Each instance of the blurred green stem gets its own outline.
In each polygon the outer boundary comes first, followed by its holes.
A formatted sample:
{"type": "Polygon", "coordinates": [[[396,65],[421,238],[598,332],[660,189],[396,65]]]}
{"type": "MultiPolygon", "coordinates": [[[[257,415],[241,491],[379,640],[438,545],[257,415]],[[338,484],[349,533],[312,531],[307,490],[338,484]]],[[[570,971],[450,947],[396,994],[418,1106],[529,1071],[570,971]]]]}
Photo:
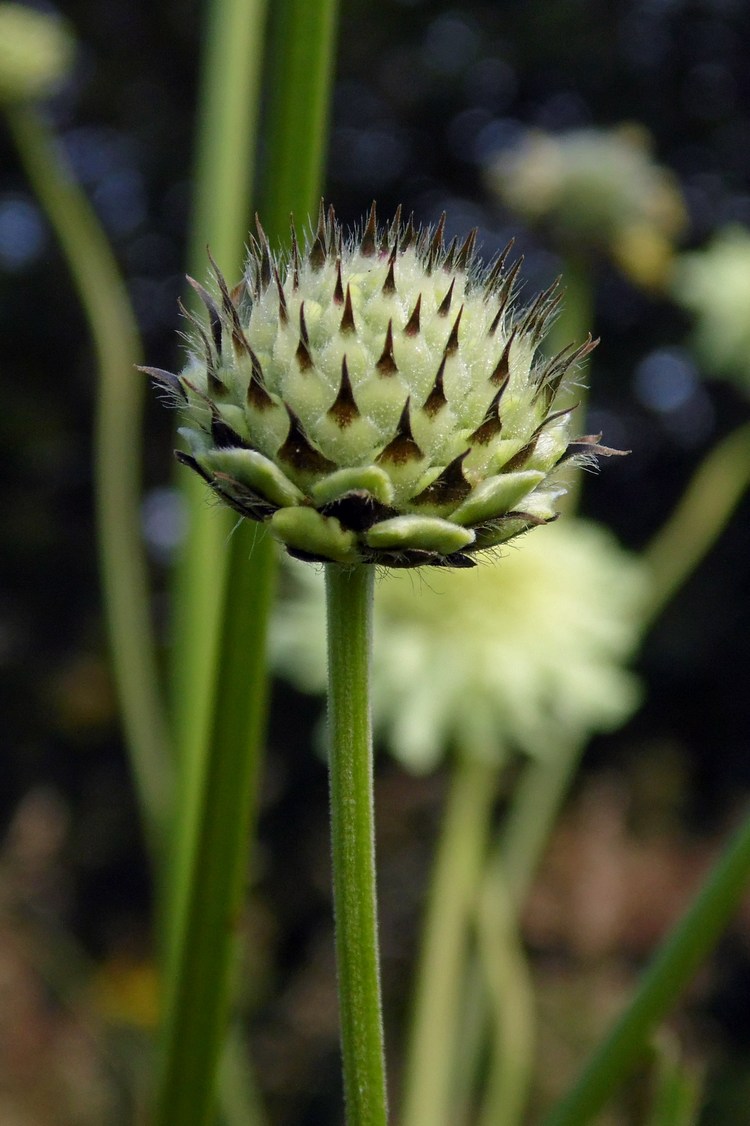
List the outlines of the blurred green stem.
{"type": "Polygon", "coordinates": [[[347,1119],[350,1126],[385,1126],[387,1120],[384,1051],[380,992],[376,903],[372,741],[370,707],[370,675],[374,568],[362,565],[349,570],[332,563],[326,566],[328,646],[329,767],[333,879],[341,1037],[347,1119]]]}
{"type": "MultiPolygon", "coordinates": [[[[252,686],[264,683],[264,650],[245,631],[245,616],[227,608],[215,676],[217,706],[214,713],[210,744],[214,752],[206,756],[200,782],[200,811],[188,858],[188,883],[167,1000],[157,1110],[155,1126],[206,1126],[214,1120],[216,1072],[227,1029],[234,963],[246,889],[249,841],[258,778],[263,711],[252,686]],[[232,706],[221,706],[226,698],[232,706]]],[[[250,566],[248,556],[232,552],[227,579],[238,605],[269,606],[273,579],[273,558],[268,552],[260,557],[266,566],[250,566]]],[[[246,551],[251,548],[245,524],[237,529],[246,551]]]]}
{"type": "MultiPolygon", "coordinates": [[[[565,259],[562,284],[563,300],[559,315],[552,327],[550,335],[550,350],[556,352],[572,343],[581,344],[593,330],[594,306],[594,290],[590,263],[583,257],[570,255],[565,259]]],[[[555,403],[558,408],[577,406],[573,416],[575,431],[579,435],[587,432],[586,419],[588,396],[587,382],[590,368],[590,358],[586,357],[580,362],[573,373],[574,385],[562,388],[555,403]]],[[[567,483],[567,493],[562,500],[562,508],[565,515],[575,512],[579,505],[584,482],[582,472],[570,474],[567,483]]]]}
{"type": "Polygon", "coordinates": [[[591,1058],[577,1083],[544,1120],[545,1126],[583,1126],[591,1121],[638,1062],[654,1029],[670,1010],[680,992],[687,985],[738,907],[740,897],[750,878],[750,813],[730,841],[689,908],[663,943],[644,974],[635,996],[591,1058]]]}
{"type": "Polygon", "coordinates": [[[271,57],[269,71],[273,92],[268,111],[267,130],[269,141],[261,180],[262,220],[273,249],[281,242],[288,244],[290,212],[301,222],[316,214],[323,187],[328,139],[328,126],[333,80],[339,1],[333,0],[278,0],[273,8],[271,57]]]}
{"type": "Polygon", "coordinates": [[[643,556],[654,578],[651,601],[647,608],[649,620],[655,618],[683,584],[712,547],[727,524],[739,501],[750,486],[750,423],[745,423],[727,436],[709,451],[695,473],[671,516],[647,546],[643,556]]]}
{"type": "Polygon", "coordinates": [[[490,820],[498,785],[498,768],[470,755],[459,755],[453,765],[447,806],[442,821],[427,909],[417,977],[412,1023],[406,1058],[402,1126],[453,1126],[454,1063],[462,1009],[461,991],[464,978],[469,933],[490,830],[490,820]]]}
{"type": "MultiPolygon", "coordinates": [[[[594,292],[591,265],[584,255],[569,254],[564,260],[561,287],[563,298],[559,313],[550,330],[550,349],[554,352],[562,349],[573,342],[581,344],[592,330],[594,315],[594,292]]],[[[576,393],[570,397],[572,402],[580,401],[580,388],[576,388],[576,393]]],[[[579,367],[578,378],[583,378],[579,367]]]]}
{"type": "Polygon", "coordinates": [[[659,1036],[653,1046],[654,1055],[651,1105],[646,1126],[693,1126],[697,1123],[702,1093],[702,1083],[696,1068],[686,1064],[671,1036],[659,1036]]]}
{"type": "Polygon", "coordinates": [[[535,1032],[535,1004],[530,972],[520,938],[516,906],[510,894],[502,862],[497,856],[487,865],[478,900],[477,921],[481,970],[486,981],[493,1030],[490,1066],[478,1126],[518,1126],[524,1119],[524,1111],[533,1072],[535,1032]]]}
{"type": "MultiPolygon", "coordinates": [[[[170,995],[160,1110],[168,1122],[170,1093],[177,1089],[181,1071],[203,1092],[197,1113],[211,1113],[212,1072],[229,1005],[228,985],[234,946],[232,928],[222,927],[211,937],[201,919],[201,903],[215,920],[228,919],[237,906],[234,877],[206,885],[205,874],[221,863],[244,872],[249,844],[266,699],[265,640],[275,558],[272,541],[246,521],[229,534],[230,521],[209,504],[199,481],[192,502],[190,542],[177,586],[175,705],[181,720],[182,799],[179,810],[168,980],[170,995]],[[235,785],[223,790],[224,807],[213,807],[226,763],[236,764],[235,785]],[[197,1012],[198,1027],[194,1032],[182,1027],[197,1012]],[[195,979],[195,966],[201,967],[201,980],[195,979]]],[[[230,278],[239,273],[246,236],[256,130],[265,4],[243,0],[215,0],[211,7],[199,123],[199,150],[192,255],[194,273],[204,274],[205,243],[209,241],[219,266],[230,278]]],[[[299,137],[292,129],[269,131],[266,159],[273,168],[306,169],[304,178],[285,177],[285,196],[266,174],[260,200],[270,238],[281,236],[275,216],[296,207],[304,214],[315,208],[322,181],[325,130],[331,85],[335,3],[308,5],[298,25],[283,17],[297,7],[289,0],[280,0],[272,9],[289,33],[283,41],[274,29],[274,65],[269,74],[270,119],[294,113],[312,131],[299,137]]]]}
{"type": "Polygon", "coordinates": [[[548,749],[549,753],[527,762],[519,779],[501,833],[498,850],[502,860],[508,892],[517,911],[521,909],[547,842],[549,835],[585,747],[584,740],[571,740],[568,744],[548,749]]]}
{"type": "MultiPolygon", "coordinates": [[[[251,526],[242,525],[233,532],[230,513],[209,504],[203,483],[181,470],[178,477],[188,502],[188,535],[175,576],[173,592],[172,684],[179,773],[165,948],[166,1012],[162,1036],[159,1112],[164,1122],[184,1120],[170,1117],[174,1096],[185,1108],[185,1123],[213,1121],[215,1072],[228,1021],[236,931],[232,921],[241,909],[256,800],[259,760],[266,705],[265,636],[272,591],[273,546],[251,526]],[[206,883],[206,876],[219,870],[222,878],[206,883]]],[[[197,114],[195,189],[189,253],[190,271],[201,279],[207,268],[207,243],[224,272],[232,279],[241,272],[254,172],[266,12],[266,0],[211,0],[206,11],[205,49],[197,114]]],[[[262,1121],[259,1108],[248,1101],[236,1067],[228,1066],[241,1053],[235,1032],[222,1070],[221,1091],[225,1119],[233,1123],[262,1121]]]]}
{"type": "Polygon", "coordinates": [[[171,762],[149,606],[148,576],[140,528],[140,486],[141,412],[145,380],[135,369],[141,360],[139,335],[125,286],[109,243],[93,210],[76,181],[55,138],[32,106],[7,108],[8,122],[28,177],[61,245],[93,337],[99,378],[94,423],[94,481],[104,608],[109,630],[111,652],[126,737],[147,842],[154,865],[162,857],[171,797],[171,762]]]}
{"type": "MultiPolygon", "coordinates": [[[[267,0],[209,0],[206,18],[205,50],[198,106],[194,200],[188,261],[191,274],[202,280],[208,269],[207,244],[224,274],[233,283],[242,271],[254,170],[267,0]]],[[[174,720],[181,765],[189,773],[195,769],[194,758],[201,755],[210,721],[212,674],[216,656],[229,535],[234,521],[226,510],[208,504],[205,486],[194,474],[180,471],[178,478],[187,500],[189,517],[188,534],[175,575],[172,634],[172,679],[174,720]]]]}
{"type": "MultiPolygon", "coordinates": [[[[209,0],[206,15],[205,50],[197,115],[197,150],[192,224],[189,252],[190,271],[201,279],[207,267],[206,244],[210,244],[217,261],[230,278],[240,272],[247,227],[256,140],[266,0],[209,0]]],[[[225,580],[226,562],[233,519],[229,511],[209,503],[203,481],[179,468],[177,479],[188,503],[188,531],[174,576],[172,607],[172,688],[179,780],[170,887],[170,932],[167,936],[167,977],[171,976],[177,928],[183,916],[189,874],[186,866],[201,814],[201,780],[206,769],[204,758],[210,751],[208,738],[225,580]]],[[[249,641],[264,647],[263,610],[252,620],[249,641]]],[[[264,567],[259,555],[271,548],[266,543],[252,560],[246,539],[241,546],[248,567],[264,567]]],[[[245,685],[245,692],[263,692],[263,678],[259,685],[245,685]]]]}

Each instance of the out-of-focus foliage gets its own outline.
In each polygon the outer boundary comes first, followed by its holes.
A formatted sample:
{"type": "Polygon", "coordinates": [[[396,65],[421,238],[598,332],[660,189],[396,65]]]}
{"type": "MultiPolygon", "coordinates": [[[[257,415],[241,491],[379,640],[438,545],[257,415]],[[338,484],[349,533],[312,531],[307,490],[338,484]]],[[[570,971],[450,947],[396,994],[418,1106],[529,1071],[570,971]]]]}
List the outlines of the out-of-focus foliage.
{"type": "MultiPolygon", "coordinates": [[[[526,537],[500,557],[466,573],[425,572],[420,578],[388,572],[377,585],[375,603],[374,720],[395,756],[411,770],[422,772],[434,767],[449,745],[496,760],[512,749],[543,757],[568,740],[616,726],[630,714],[639,698],[637,683],[624,667],[639,637],[639,608],[646,579],[636,559],[621,549],[608,531],[592,523],[563,517],[557,524],[526,537]]],[[[324,605],[321,575],[305,565],[292,567],[293,589],[281,604],[272,627],[272,658],[281,672],[307,691],[325,690],[324,605]]]]}
{"type": "Polygon", "coordinates": [[[693,344],[706,373],[735,380],[746,392],[750,394],[750,232],[740,225],[732,224],[720,230],[704,249],[682,254],[676,262],[673,289],[675,297],[695,318],[693,344]]]}

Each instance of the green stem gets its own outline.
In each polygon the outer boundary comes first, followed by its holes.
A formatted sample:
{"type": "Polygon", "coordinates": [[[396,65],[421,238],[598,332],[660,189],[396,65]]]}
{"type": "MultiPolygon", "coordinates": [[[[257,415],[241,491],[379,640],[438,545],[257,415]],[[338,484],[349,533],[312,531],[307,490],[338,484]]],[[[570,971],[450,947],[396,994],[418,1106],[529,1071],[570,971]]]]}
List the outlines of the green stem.
{"type": "Polygon", "coordinates": [[[549,754],[543,758],[533,759],[526,764],[517,784],[502,830],[499,846],[508,890],[517,911],[520,911],[547,843],[549,835],[585,747],[583,740],[572,740],[567,745],[549,748],[549,754]]]}
{"type": "MultiPolygon", "coordinates": [[[[259,537],[255,526],[244,523],[228,536],[229,521],[206,504],[205,487],[196,482],[187,555],[177,582],[176,667],[174,680],[178,715],[182,716],[180,741],[183,797],[179,807],[168,973],[170,1002],[162,1086],[167,1091],[177,1083],[180,1070],[202,1051],[200,1029],[190,1038],[176,1026],[201,1003],[202,984],[192,994],[193,966],[204,964],[209,978],[220,984],[211,1021],[200,1018],[208,1040],[201,1084],[209,1084],[221,1024],[226,1021],[227,995],[222,991],[234,947],[229,932],[218,932],[212,945],[202,929],[192,930],[200,902],[211,898],[210,912],[221,918],[223,898],[234,895],[231,883],[205,885],[204,869],[229,860],[232,846],[243,864],[254,802],[254,777],[243,796],[239,774],[226,809],[213,808],[214,794],[208,781],[224,762],[241,762],[244,755],[257,756],[266,698],[265,637],[275,557],[270,537],[259,537]],[[209,828],[213,817],[237,824],[232,843],[209,828]],[[213,679],[211,672],[217,662],[231,674],[213,679]],[[237,657],[237,637],[254,660],[237,657]],[[205,737],[213,713],[212,739],[205,737]],[[223,600],[223,622],[215,628],[223,600]]],[[[261,33],[265,4],[246,0],[214,0],[210,13],[200,124],[200,146],[192,257],[197,275],[205,272],[205,243],[209,241],[220,267],[230,276],[239,272],[246,237],[261,53],[261,33]]],[[[309,6],[322,14],[319,24],[290,25],[288,38],[278,46],[269,92],[272,115],[278,102],[294,108],[302,121],[310,122],[311,107],[317,107],[316,130],[301,138],[291,131],[269,134],[269,160],[308,169],[306,180],[286,182],[287,197],[266,176],[260,210],[286,215],[294,207],[305,214],[315,206],[322,178],[323,123],[331,90],[332,22],[327,13],[336,9],[331,2],[309,6]]],[[[269,237],[280,237],[280,230],[266,220],[269,237]]],[[[162,1114],[169,1115],[169,1095],[162,1095],[162,1114]]],[[[286,0],[274,4],[274,15],[287,8],[286,0]]],[[[193,488],[190,473],[184,487],[193,488]]]]}
{"type": "MultiPolygon", "coordinates": [[[[592,331],[594,315],[594,291],[590,265],[585,258],[569,255],[565,260],[563,274],[563,292],[564,298],[560,313],[551,330],[550,348],[554,353],[573,342],[581,344],[592,331]]],[[[577,367],[573,375],[575,385],[563,390],[556,400],[556,408],[577,406],[573,417],[573,424],[578,434],[586,433],[586,417],[588,398],[588,379],[590,368],[590,358],[585,358],[577,367]]],[[[570,475],[567,485],[567,493],[562,502],[564,515],[573,513],[578,509],[584,482],[582,472],[577,472],[570,475]]]]}
{"type": "MultiPolygon", "coordinates": [[[[204,484],[182,470],[178,478],[188,500],[188,534],[173,582],[172,691],[179,773],[168,898],[165,910],[168,926],[164,951],[167,1024],[163,1032],[165,1051],[177,1053],[175,1060],[163,1059],[162,1087],[191,1047],[168,1024],[191,1006],[191,965],[205,956],[198,932],[192,954],[190,926],[196,898],[212,899],[209,914],[220,916],[229,910],[225,897],[233,895],[231,884],[205,885],[202,872],[215,862],[209,854],[196,860],[196,850],[218,848],[226,861],[231,841],[211,834],[210,819],[222,813],[206,808],[212,797],[205,787],[220,765],[212,760],[257,762],[266,701],[265,634],[271,587],[272,546],[267,537],[257,537],[255,528],[239,527],[232,536],[232,515],[208,503],[204,484]],[[216,678],[217,664],[226,667],[240,637],[254,659],[249,664],[243,655],[239,662],[240,675],[216,678]],[[229,571],[239,576],[237,591],[228,586],[229,571]],[[219,637],[224,621],[230,632],[219,637]]],[[[205,49],[197,116],[197,146],[194,207],[189,255],[191,271],[201,278],[206,271],[206,243],[230,278],[240,274],[254,170],[266,0],[210,0],[206,16],[205,49]]],[[[247,789],[234,789],[231,807],[237,828],[243,827],[248,836],[234,835],[235,865],[245,865],[255,798],[256,766],[246,777],[247,789]]],[[[213,944],[210,980],[227,981],[234,946],[231,933],[220,929],[213,944]]],[[[239,1118],[236,1084],[222,1086],[224,1108],[234,1122],[239,1118]]],[[[228,998],[219,990],[214,999],[218,1007],[212,1019],[226,1021],[228,998]]],[[[206,1060],[213,1066],[214,1043],[208,1043],[206,1060]]],[[[200,1026],[219,1036],[208,1019],[200,1026]]],[[[198,1082],[208,1085],[213,1079],[205,1074],[198,1082]]]]}
{"type": "Polygon", "coordinates": [[[94,423],[94,481],[104,608],[109,631],[112,658],[128,748],[146,836],[153,862],[161,857],[171,796],[171,766],[167,728],[158,686],[159,678],[150,612],[148,575],[140,530],[140,420],[145,380],[134,370],[141,360],[139,335],[126,289],[110,246],[94,212],[77,183],[59,147],[40,115],[32,107],[18,106],[6,110],[11,131],[30,182],[58,237],[88,322],[94,344],[99,378],[94,423]]]}
{"type": "Polygon", "coordinates": [[[652,1094],[647,1126],[696,1126],[702,1091],[702,1085],[697,1070],[688,1066],[680,1054],[678,1046],[672,1042],[672,1037],[659,1037],[653,1045],[654,1056],[652,1094]]]}
{"type": "Polygon", "coordinates": [[[734,835],[690,906],[664,942],[643,975],[635,996],[603,1042],[596,1050],[573,1088],[545,1119],[545,1126],[584,1126],[599,1112],[613,1092],[637,1064],[653,1031],[672,1006],[678,994],[689,982],[737,908],[740,896],[750,878],[750,814],[734,835]]]}
{"type": "MultiPolygon", "coordinates": [[[[207,244],[226,277],[236,279],[242,270],[253,178],[260,94],[266,0],[211,0],[207,11],[204,59],[197,118],[195,190],[188,261],[191,274],[202,280],[207,270],[207,244]]],[[[189,515],[188,534],[175,575],[173,608],[172,683],[178,752],[188,771],[196,769],[193,758],[200,755],[210,720],[210,688],[217,647],[226,562],[226,544],[233,522],[229,512],[207,504],[205,486],[194,474],[181,472],[178,478],[187,498],[189,515]]]]}
{"type": "Polygon", "coordinates": [[[708,453],[696,471],[673,513],[645,550],[644,557],[655,578],[652,599],[648,609],[649,618],[655,618],[709,551],[728,522],[738,503],[750,485],[750,423],[745,423],[729,434],[708,453]]]}
{"type": "Polygon", "coordinates": [[[332,563],[326,566],[330,751],[329,767],[334,901],[342,1052],[347,1115],[349,1126],[384,1126],[387,1122],[384,1053],[379,976],[375,878],[372,745],[369,684],[370,674],[372,603],[374,569],[365,565],[346,570],[332,563]]]}
{"type": "Polygon", "coordinates": [[[490,820],[498,783],[498,768],[470,755],[460,755],[453,768],[448,803],[443,818],[428,903],[405,1072],[403,1126],[450,1126],[454,1121],[454,1065],[462,1003],[462,989],[471,922],[490,830],[490,820]]]}
{"type": "MultiPolygon", "coordinates": [[[[245,617],[226,606],[221,649],[216,669],[216,700],[210,744],[214,752],[206,757],[200,784],[200,814],[189,855],[187,896],[181,911],[178,943],[167,1005],[156,1126],[206,1126],[214,1120],[217,1065],[226,1034],[231,995],[233,963],[246,886],[249,832],[257,786],[260,738],[264,717],[255,686],[264,684],[264,649],[245,633],[245,617]]],[[[238,604],[252,600],[259,618],[257,631],[263,636],[262,611],[270,605],[273,576],[272,555],[262,554],[263,567],[249,565],[249,556],[233,551],[227,578],[238,604]]],[[[235,534],[244,538],[246,552],[251,546],[252,528],[242,524],[235,534]]]]}
{"type": "Polygon", "coordinates": [[[528,964],[521,944],[516,909],[501,862],[496,860],[491,863],[483,880],[478,902],[477,921],[481,967],[487,983],[493,1029],[492,1052],[488,1082],[479,1119],[480,1126],[516,1126],[523,1121],[524,1110],[533,1072],[535,1032],[535,1002],[528,964]]]}
{"type": "Polygon", "coordinates": [[[273,97],[269,107],[267,132],[270,142],[262,178],[262,221],[273,246],[287,238],[291,211],[301,223],[316,213],[323,186],[335,49],[339,1],[333,0],[280,0],[274,5],[273,48],[269,76],[273,97]]]}

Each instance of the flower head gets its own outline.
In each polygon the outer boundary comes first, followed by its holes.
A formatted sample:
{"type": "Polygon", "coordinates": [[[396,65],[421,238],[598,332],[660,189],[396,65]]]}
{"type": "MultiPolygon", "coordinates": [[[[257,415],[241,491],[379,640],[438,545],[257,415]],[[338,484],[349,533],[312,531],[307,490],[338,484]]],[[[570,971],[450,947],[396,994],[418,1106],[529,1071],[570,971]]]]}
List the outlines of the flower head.
{"type": "Polygon", "coordinates": [[[675,241],[686,225],[686,211],[676,180],[669,170],[652,160],[648,134],[641,128],[627,124],[610,130],[587,128],[556,135],[531,131],[519,146],[500,156],[487,170],[488,181],[506,205],[532,223],[543,225],[565,249],[572,248],[579,254],[593,251],[609,254],[624,273],[646,288],[664,284],[675,241]]]}
{"type": "MultiPolygon", "coordinates": [[[[376,727],[400,762],[416,772],[432,769],[450,744],[467,753],[497,758],[511,751],[543,756],[572,739],[580,739],[623,722],[639,700],[638,684],[625,665],[639,640],[646,576],[637,559],[622,549],[604,527],[574,517],[511,545],[499,566],[482,566],[467,574],[443,572],[418,585],[411,576],[396,572],[382,576],[374,604],[373,711],[376,727]]],[[[325,691],[324,604],[322,577],[312,568],[291,566],[290,586],[271,623],[270,656],[277,669],[304,691],[325,691]]]]}
{"type": "Polygon", "coordinates": [[[710,244],[704,249],[683,254],[677,260],[673,285],[674,297],[695,316],[694,345],[706,370],[712,374],[735,379],[746,392],[750,392],[750,232],[738,225],[729,225],[718,232],[710,244]]]}
{"type": "Polygon", "coordinates": [[[395,220],[386,228],[378,228],[374,206],[359,236],[346,240],[332,210],[321,209],[317,228],[301,255],[294,237],[290,254],[275,260],[259,224],[243,281],[231,292],[214,264],[215,296],[193,281],[209,317],[207,326],[192,316],[191,359],[181,375],[145,368],[168,389],[188,419],[183,434],[191,450],[176,456],[204,478],[218,497],[246,518],[266,523],[291,554],[307,560],[353,564],[473,566],[475,554],[555,518],[555,502],[563,490],[557,468],[568,459],[605,451],[594,438],[571,439],[570,408],[555,410],[555,396],[569,368],[593,347],[591,339],[548,360],[538,358],[537,349],[559,301],[554,285],[521,312],[512,305],[519,263],[506,271],[504,255],[484,271],[474,259],[475,231],[462,243],[443,244],[444,219],[431,231],[395,220]]]}
{"type": "Polygon", "coordinates": [[[74,40],[65,23],[59,18],[24,5],[8,2],[0,4],[0,104],[42,97],[51,92],[67,74],[73,62],[74,40]]]}

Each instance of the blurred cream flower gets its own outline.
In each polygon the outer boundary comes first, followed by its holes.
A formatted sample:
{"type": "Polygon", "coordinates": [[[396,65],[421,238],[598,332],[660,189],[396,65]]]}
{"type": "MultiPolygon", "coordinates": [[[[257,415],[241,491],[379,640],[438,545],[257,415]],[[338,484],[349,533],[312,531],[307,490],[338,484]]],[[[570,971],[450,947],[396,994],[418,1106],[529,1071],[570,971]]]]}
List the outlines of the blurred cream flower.
{"type": "Polygon", "coordinates": [[[630,279],[646,289],[663,287],[676,240],[686,225],[686,212],[677,182],[670,171],[652,160],[649,135],[641,126],[623,125],[609,130],[590,128],[554,135],[531,131],[518,148],[503,154],[487,168],[487,183],[505,205],[531,223],[546,227],[565,251],[607,253],[630,279]]]}
{"type": "Polygon", "coordinates": [[[0,104],[41,98],[50,93],[66,76],[73,62],[74,40],[64,21],[57,17],[20,4],[12,3],[0,3],[0,104]]]}
{"type": "Polygon", "coordinates": [[[677,259],[673,285],[674,298],[695,317],[693,345],[708,373],[735,379],[746,392],[750,391],[750,232],[738,225],[730,225],[719,231],[706,249],[683,254],[677,259]]]}
{"type": "MultiPolygon", "coordinates": [[[[636,646],[640,629],[639,607],[644,594],[644,576],[635,558],[623,551],[603,527],[571,518],[521,539],[496,563],[465,572],[438,571],[423,580],[408,573],[386,573],[376,587],[373,689],[375,726],[405,767],[420,773],[432,769],[449,746],[498,761],[512,749],[543,757],[566,741],[619,725],[635,707],[639,697],[637,682],[623,666],[636,646]]],[[[324,610],[322,574],[290,562],[292,591],[279,607],[271,628],[271,660],[278,671],[307,692],[325,691],[324,610]]]]}

